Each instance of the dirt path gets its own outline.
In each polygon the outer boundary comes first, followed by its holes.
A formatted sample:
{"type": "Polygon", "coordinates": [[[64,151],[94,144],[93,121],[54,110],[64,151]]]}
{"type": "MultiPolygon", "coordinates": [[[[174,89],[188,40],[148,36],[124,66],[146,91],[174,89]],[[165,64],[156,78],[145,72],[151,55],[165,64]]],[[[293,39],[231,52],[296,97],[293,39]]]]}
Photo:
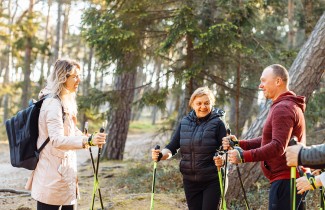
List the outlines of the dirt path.
{"type": "MultiPolygon", "coordinates": [[[[31,171],[24,169],[19,168],[15,168],[11,166],[10,162],[9,145],[5,142],[0,142],[0,189],[12,189],[25,191],[24,187],[26,182],[28,178],[31,173],[31,171]]],[[[148,134],[133,134],[129,135],[126,144],[125,150],[124,159],[132,159],[136,160],[145,159],[150,159],[150,149],[152,148],[157,144],[164,145],[161,139],[166,139],[168,136],[156,136],[152,133],[148,134]]],[[[0,209],[7,210],[26,209],[34,209],[33,206],[35,206],[35,201],[29,196],[25,196],[9,193],[0,192],[0,209]],[[25,208],[30,207],[32,208],[25,208]]],[[[88,150],[80,150],[77,152],[78,158],[78,165],[82,165],[84,163],[89,160],[89,154],[88,150]]],[[[93,153],[97,155],[97,149],[93,146],[93,153]]]]}

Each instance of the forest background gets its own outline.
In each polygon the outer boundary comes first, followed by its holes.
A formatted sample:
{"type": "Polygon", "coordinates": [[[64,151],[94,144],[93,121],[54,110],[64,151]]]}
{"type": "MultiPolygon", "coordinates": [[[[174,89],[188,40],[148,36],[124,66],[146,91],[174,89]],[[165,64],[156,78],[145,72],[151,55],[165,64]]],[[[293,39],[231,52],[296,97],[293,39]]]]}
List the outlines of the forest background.
{"type": "MultiPolygon", "coordinates": [[[[325,60],[325,0],[159,0],[110,1],[98,0],[0,0],[0,123],[0,139],[3,144],[8,143],[4,125],[5,121],[27,105],[30,98],[36,98],[40,90],[45,86],[47,77],[56,59],[63,57],[75,59],[82,64],[82,80],[77,97],[79,108],[78,123],[81,130],[86,120],[90,124],[90,132],[97,131],[106,120],[108,138],[102,154],[103,164],[126,164],[123,176],[127,184],[110,186],[122,190],[124,194],[150,193],[152,163],[148,151],[158,143],[164,146],[169,140],[181,118],[189,111],[188,102],[190,96],[197,87],[208,86],[213,90],[216,98],[216,107],[226,110],[226,121],[234,134],[241,138],[259,135],[270,104],[258,90],[259,78],[262,71],[266,66],[276,63],[284,65],[289,71],[291,78],[290,88],[299,94],[307,97],[307,110],[305,114],[307,126],[307,144],[324,143],[325,117],[325,82],[324,78],[325,60]],[[126,159],[126,145],[131,134],[140,134],[144,139],[138,138],[137,146],[144,148],[126,159]],[[135,180],[147,180],[134,184],[128,183],[126,177],[135,180]]],[[[177,156],[175,161],[164,163],[161,178],[165,186],[157,189],[163,194],[172,194],[176,192],[180,197],[178,201],[180,208],[185,208],[181,180],[177,167],[177,156]]],[[[245,187],[250,193],[252,202],[261,191],[267,193],[268,185],[257,164],[246,164],[241,168],[245,187]]],[[[236,173],[230,175],[230,180],[234,187],[227,192],[227,201],[234,209],[243,206],[241,191],[236,173]]],[[[111,208],[118,206],[112,199],[107,198],[111,208]]],[[[149,197],[145,196],[141,199],[148,203],[149,197]]],[[[160,204],[169,200],[161,198],[160,204]]],[[[264,205],[263,198],[259,205],[264,205]]]]}

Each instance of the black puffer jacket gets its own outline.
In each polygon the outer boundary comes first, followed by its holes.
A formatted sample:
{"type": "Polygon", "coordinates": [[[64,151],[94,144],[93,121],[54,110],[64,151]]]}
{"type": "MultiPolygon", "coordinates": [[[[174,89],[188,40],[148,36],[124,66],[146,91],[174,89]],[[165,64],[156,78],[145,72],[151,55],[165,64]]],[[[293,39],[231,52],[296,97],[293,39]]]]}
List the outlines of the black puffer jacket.
{"type": "Polygon", "coordinates": [[[217,169],[214,163],[213,158],[216,151],[222,144],[222,139],[226,134],[226,129],[224,124],[220,117],[224,115],[224,111],[217,109],[213,109],[209,115],[203,118],[198,119],[194,111],[192,111],[185,117],[181,121],[180,126],[174,136],[170,144],[166,146],[174,155],[180,147],[181,156],[180,169],[184,179],[192,181],[209,181],[214,179],[218,179],[217,169]]]}

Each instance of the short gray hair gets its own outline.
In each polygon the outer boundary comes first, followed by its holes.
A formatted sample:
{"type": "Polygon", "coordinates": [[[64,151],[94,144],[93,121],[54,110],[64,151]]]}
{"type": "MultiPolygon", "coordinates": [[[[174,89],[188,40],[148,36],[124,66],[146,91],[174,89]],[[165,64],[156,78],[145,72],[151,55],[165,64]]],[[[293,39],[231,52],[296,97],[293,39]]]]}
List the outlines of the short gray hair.
{"type": "Polygon", "coordinates": [[[215,98],[212,92],[209,88],[205,86],[206,87],[200,87],[195,90],[191,96],[189,102],[189,106],[192,107],[192,104],[196,97],[206,95],[210,99],[210,103],[213,107],[215,103],[215,98]]]}
{"type": "Polygon", "coordinates": [[[280,77],[286,85],[287,84],[289,83],[289,76],[288,72],[286,68],[279,64],[274,64],[272,65],[271,65],[267,68],[271,68],[273,70],[273,74],[277,77],[280,77]]]}

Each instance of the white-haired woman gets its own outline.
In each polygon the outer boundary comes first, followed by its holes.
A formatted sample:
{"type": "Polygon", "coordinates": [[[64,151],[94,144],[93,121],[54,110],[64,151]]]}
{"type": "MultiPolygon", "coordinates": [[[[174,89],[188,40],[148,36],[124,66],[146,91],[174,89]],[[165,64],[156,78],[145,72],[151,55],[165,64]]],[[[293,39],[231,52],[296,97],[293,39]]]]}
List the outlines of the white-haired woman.
{"type": "Polygon", "coordinates": [[[214,95],[208,87],[201,87],[195,90],[190,99],[189,105],[193,110],[181,120],[180,124],[170,142],[162,151],[152,149],[152,158],[154,161],[165,160],[176,154],[179,148],[180,149],[181,155],[180,170],[183,176],[183,182],[185,194],[189,210],[217,210],[219,205],[220,197],[220,188],[217,169],[214,162],[213,158],[217,149],[222,145],[222,138],[226,136],[226,129],[221,117],[225,114],[222,110],[213,108],[215,100],[214,95]]]}
{"type": "Polygon", "coordinates": [[[39,135],[37,145],[39,149],[48,137],[49,141],[41,152],[37,166],[26,185],[26,189],[31,190],[31,195],[37,202],[37,210],[57,210],[61,207],[62,210],[72,210],[76,202],[78,194],[77,163],[75,150],[84,148],[94,145],[104,145],[107,134],[99,133],[93,136],[86,136],[76,127],[77,119],[77,111],[76,94],[80,81],[80,66],[76,61],[68,59],[58,59],[55,64],[53,70],[47,80],[47,86],[40,93],[39,98],[46,97],[41,108],[39,118],[39,135]]]}

